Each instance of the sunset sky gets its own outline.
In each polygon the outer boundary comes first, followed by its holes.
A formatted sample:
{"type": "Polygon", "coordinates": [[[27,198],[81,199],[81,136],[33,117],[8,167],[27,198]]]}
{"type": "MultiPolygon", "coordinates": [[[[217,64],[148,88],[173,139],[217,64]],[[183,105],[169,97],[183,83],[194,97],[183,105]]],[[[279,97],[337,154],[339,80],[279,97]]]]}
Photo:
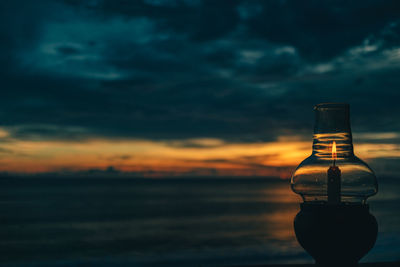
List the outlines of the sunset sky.
{"type": "Polygon", "coordinates": [[[400,174],[400,5],[398,1],[356,1],[342,5],[341,1],[324,2],[316,1],[210,1],[200,0],[84,1],[66,0],[62,1],[1,1],[0,6],[0,69],[0,171],[24,173],[50,172],[59,174],[95,170],[111,173],[118,171],[144,177],[181,176],[276,176],[287,179],[295,167],[311,153],[314,118],[313,105],[324,102],[345,102],[350,104],[355,153],[369,163],[378,175],[400,174]]]}

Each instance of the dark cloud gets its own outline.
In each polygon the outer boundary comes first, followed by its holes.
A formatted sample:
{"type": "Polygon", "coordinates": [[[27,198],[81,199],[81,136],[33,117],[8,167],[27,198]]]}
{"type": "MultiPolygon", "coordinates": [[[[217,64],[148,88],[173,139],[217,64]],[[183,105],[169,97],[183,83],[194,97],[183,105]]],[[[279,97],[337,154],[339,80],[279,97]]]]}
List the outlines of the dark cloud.
{"type": "MultiPolygon", "coordinates": [[[[207,0],[195,1],[118,1],[106,0],[104,1],[98,1],[89,7],[93,11],[106,17],[111,15],[118,16],[123,16],[128,18],[135,17],[147,17],[155,21],[161,30],[169,34],[181,34],[188,37],[192,40],[202,42],[216,39],[235,29],[239,20],[239,16],[236,8],[239,1],[233,0],[228,2],[207,0]]],[[[65,1],[78,8],[86,7],[79,1],[65,1]]]]}
{"type": "Polygon", "coordinates": [[[220,141],[221,140],[209,139],[185,139],[187,140],[172,141],[168,142],[167,145],[172,147],[187,148],[212,148],[221,147],[225,145],[225,143],[220,141]]]}
{"type": "MultiPolygon", "coordinates": [[[[112,1],[104,0],[92,5],[91,9],[106,16],[147,17],[155,21],[163,32],[174,34],[181,34],[188,37],[194,41],[209,41],[224,37],[235,31],[240,26],[246,28],[241,38],[259,38],[281,44],[291,45],[297,48],[301,55],[310,60],[324,60],[329,59],[363,42],[366,38],[381,34],[382,29],[399,21],[400,2],[394,0],[376,1],[372,0],[362,1],[320,1],[316,0],[304,2],[298,1],[231,1],[225,2],[208,0],[196,1],[112,1]]],[[[385,38],[389,41],[397,38],[397,33],[393,34],[394,26],[386,30],[385,38]]],[[[67,3],[80,7],[86,7],[79,1],[67,1],[67,3]]]]}
{"type": "Polygon", "coordinates": [[[316,0],[303,2],[299,1],[258,1],[258,5],[262,8],[262,12],[248,19],[248,33],[255,36],[267,39],[267,40],[284,44],[290,44],[297,48],[301,55],[309,60],[318,61],[330,59],[352,47],[356,46],[363,42],[366,38],[379,34],[384,27],[393,22],[399,20],[400,3],[396,1],[318,1],[316,0]]]}
{"type": "Polygon", "coordinates": [[[57,51],[63,55],[67,55],[65,56],[72,55],[76,55],[80,53],[80,49],[77,48],[72,46],[63,46],[65,45],[57,47],[57,51]]]}
{"type": "MultiPolygon", "coordinates": [[[[172,139],[215,138],[233,142],[273,140],[282,134],[303,135],[311,132],[313,121],[312,106],[321,102],[350,102],[352,110],[353,128],[359,131],[400,131],[398,97],[400,57],[399,28],[400,15],[397,1],[358,1],[349,3],[332,1],[188,1],[70,1],[52,2],[43,1],[2,3],[0,56],[2,84],[0,103],[0,122],[15,138],[39,140],[80,140],[95,137],[120,138],[172,139]]],[[[199,145],[189,141],[181,146],[199,145]]]]}
{"type": "Polygon", "coordinates": [[[51,125],[43,124],[45,125],[35,124],[30,125],[13,126],[9,128],[10,133],[14,138],[37,141],[52,140],[76,141],[80,141],[92,137],[93,133],[88,132],[86,128],[73,127],[67,126],[51,125]]]}
{"type": "Polygon", "coordinates": [[[3,154],[14,154],[15,152],[13,150],[2,148],[0,148],[0,153],[3,154]]]}
{"type": "Polygon", "coordinates": [[[130,155],[124,154],[120,155],[116,155],[108,158],[108,160],[113,161],[121,161],[128,160],[134,158],[130,155]]]}

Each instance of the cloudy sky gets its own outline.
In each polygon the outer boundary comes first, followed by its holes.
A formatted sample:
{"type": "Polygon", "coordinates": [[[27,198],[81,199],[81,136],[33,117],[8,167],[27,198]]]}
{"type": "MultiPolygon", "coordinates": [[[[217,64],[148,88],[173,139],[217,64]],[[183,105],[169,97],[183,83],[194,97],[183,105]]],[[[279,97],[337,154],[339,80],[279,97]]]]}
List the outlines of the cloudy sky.
{"type": "Polygon", "coordinates": [[[348,102],[351,107],[351,118],[356,154],[368,161],[378,174],[399,173],[400,139],[400,3],[396,1],[263,1],[150,0],[134,1],[118,0],[66,1],[1,1],[0,6],[0,73],[1,81],[0,114],[0,170],[15,172],[60,172],[112,168],[145,176],[180,175],[278,175],[286,178],[295,165],[310,154],[314,120],[313,105],[323,102],[348,102]]]}

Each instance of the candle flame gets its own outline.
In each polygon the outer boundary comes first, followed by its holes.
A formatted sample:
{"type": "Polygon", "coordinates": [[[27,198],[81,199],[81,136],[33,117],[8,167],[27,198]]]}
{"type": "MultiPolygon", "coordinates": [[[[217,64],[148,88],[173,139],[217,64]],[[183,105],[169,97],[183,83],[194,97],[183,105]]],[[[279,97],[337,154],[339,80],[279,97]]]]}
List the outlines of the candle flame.
{"type": "Polygon", "coordinates": [[[337,159],[336,143],[335,141],[334,141],[333,140],[332,149],[332,159],[335,160],[337,159]]]}

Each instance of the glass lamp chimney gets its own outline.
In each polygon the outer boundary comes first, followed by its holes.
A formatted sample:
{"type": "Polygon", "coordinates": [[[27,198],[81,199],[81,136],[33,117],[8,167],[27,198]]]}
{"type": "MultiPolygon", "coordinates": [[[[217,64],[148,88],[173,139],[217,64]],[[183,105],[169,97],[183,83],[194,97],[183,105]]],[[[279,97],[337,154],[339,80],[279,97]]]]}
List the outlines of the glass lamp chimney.
{"type": "Polygon", "coordinates": [[[354,155],[351,130],[350,125],[350,110],[348,104],[336,103],[317,104],[314,108],[315,114],[315,124],[313,140],[313,150],[311,155],[302,162],[296,169],[291,180],[291,187],[294,192],[302,196],[303,200],[306,202],[312,201],[334,203],[347,202],[358,202],[365,203],[367,198],[377,193],[378,187],[376,177],[368,165],[354,155]]]}

